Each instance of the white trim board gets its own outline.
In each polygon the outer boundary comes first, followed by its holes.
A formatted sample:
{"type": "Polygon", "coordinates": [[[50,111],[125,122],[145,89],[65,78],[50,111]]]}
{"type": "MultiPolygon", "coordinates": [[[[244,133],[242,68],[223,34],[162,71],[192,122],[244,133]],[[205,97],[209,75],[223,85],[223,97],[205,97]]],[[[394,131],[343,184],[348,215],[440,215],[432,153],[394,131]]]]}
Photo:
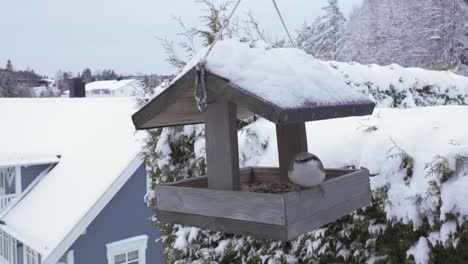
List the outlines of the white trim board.
{"type": "Polygon", "coordinates": [[[127,166],[118,177],[91,208],[86,214],[74,227],[51,253],[43,259],[42,264],[55,264],[66,252],[84,231],[94,220],[105,207],[131,177],[141,165],[144,161],[140,152],[127,166]]]}

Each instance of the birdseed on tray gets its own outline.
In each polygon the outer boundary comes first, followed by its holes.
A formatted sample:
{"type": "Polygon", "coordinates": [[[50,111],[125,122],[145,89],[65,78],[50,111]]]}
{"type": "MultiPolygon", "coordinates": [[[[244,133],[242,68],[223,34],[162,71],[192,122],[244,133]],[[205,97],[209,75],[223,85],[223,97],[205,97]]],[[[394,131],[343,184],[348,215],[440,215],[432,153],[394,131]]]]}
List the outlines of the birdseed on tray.
{"type": "Polygon", "coordinates": [[[302,189],[298,186],[292,183],[284,182],[280,182],[262,183],[256,182],[258,183],[252,183],[244,185],[242,185],[241,190],[241,191],[246,192],[267,193],[278,194],[296,191],[298,191],[302,189]]]}

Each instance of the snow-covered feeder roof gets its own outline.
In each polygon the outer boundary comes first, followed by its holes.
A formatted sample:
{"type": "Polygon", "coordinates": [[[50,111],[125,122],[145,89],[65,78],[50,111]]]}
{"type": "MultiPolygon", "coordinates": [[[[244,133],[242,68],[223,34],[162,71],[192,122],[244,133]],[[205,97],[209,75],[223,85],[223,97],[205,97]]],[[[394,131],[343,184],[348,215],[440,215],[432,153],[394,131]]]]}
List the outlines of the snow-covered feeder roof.
{"type": "Polygon", "coordinates": [[[129,98],[64,98],[42,99],[0,99],[0,120],[3,125],[0,131],[0,157],[38,157],[42,153],[49,153],[41,158],[48,158],[52,154],[60,154],[60,158],[55,166],[49,167],[50,171],[41,175],[20,196],[19,200],[2,212],[0,219],[6,224],[1,224],[0,228],[40,253],[44,263],[55,263],[79,236],[142,163],[140,155],[141,147],[140,133],[136,134],[130,118],[136,104],[129,98]]]}
{"type": "Polygon", "coordinates": [[[139,81],[135,79],[127,79],[125,80],[115,80],[97,81],[89,83],[85,86],[86,91],[99,90],[117,90],[130,85],[136,87],[140,85],[139,81]]]}
{"type": "MultiPolygon", "coordinates": [[[[264,47],[250,47],[248,43],[243,43],[233,40],[225,40],[217,43],[207,58],[206,65],[207,74],[206,79],[208,92],[237,104],[239,118],[245,117],[247,112],[255,113],[277,124],[288,124],[342,117],[366,115],[371,114],[375,104],[364,95],[354,91],[332,72],[330,67],[299,49],[289,48],[268,49],[264,47]]],[[[194,58],[164,92],[157,96],[133,116],[134,123],[137,129],[145,129],[175,125],[200,123],[204,122],[204,117],[197,108],[193,95],[196,71],[195,66],[206,53],[206,48],[194,58]]]]}

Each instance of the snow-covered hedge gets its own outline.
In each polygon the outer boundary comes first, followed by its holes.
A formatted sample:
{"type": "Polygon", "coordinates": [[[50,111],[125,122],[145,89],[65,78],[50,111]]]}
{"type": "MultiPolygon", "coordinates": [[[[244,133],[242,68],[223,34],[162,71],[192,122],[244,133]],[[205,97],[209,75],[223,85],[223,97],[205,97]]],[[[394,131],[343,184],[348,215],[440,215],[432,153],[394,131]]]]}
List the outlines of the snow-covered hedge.
{"type": "Polygon", "coordinates": [[[381,66],[373,64],[369,65],[365,65],[356,63],[346,63],[331,61],[326,63],[336,70],[337,75],[346,83],[356,90],[369,95],[371,99],[378,103],[378,107],[408,107],[438,105],[457,104],[468,104],[468,78],[449,71],[432,71],[419,68],[405,68],[395,64],[387,66],[381,66]]]}
{"type": "MultiPolygon", "coordinates": [[[[398,263],[410,262],[425,263],[429,260],[434,262],[457,263],[468,261],[468,218],[468,209],[464,195],[468,185],[468,108],[464,106],[438,106],[434,107],[403,109],[377,108],[373,116],[320,121],[307,124],[309,139],[309,149],[320,157],[327,167],[368,167],[372,174],[371,182],[374,200],[370,206],[290,242],[263,241],[250,237],[243,237],[200,230],[198,228],[167,225],[155,222],[165,236],[161,240],[165,245],[165,254],[168,263],[279,263],[351,262],[398,263]]],[[[454,104],[467,104],[468,78],[445,72],[432,72],[419,69],[405,69],[395,65],[385,67],[333,62],[325,62],[336,70],[336,74],[351,87],[368,95],[382,107],[408,108],[412,107],[454,104]]],[[[153,184],[203,175],[205,171],[203,129],[202,125],[153,130],[148,137],[146,154],[153,184]]],[[[277,152],[273,125],[260,118],[239,130],[240,158],[242,166],[253,165],[277,165],[277,152]]]]}

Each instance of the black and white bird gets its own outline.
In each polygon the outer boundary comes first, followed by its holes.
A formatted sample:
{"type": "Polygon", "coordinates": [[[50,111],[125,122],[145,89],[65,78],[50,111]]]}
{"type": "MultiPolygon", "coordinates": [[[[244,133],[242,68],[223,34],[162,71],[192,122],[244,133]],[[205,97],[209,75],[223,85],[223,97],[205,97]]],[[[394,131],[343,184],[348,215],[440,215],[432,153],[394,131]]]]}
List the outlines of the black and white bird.
{"type": "Polygon", "coordinates": [[[325,178],[326,174],[323,164],[319,158],[316,155],[306,152],[295,154],[291,161],[288,172],[288,176],[291,182],[299,186],[309,188],[314,187],[318,187],[322,193],[322,197],[324,195],[325,191],[321,185],[325,178]]]}

